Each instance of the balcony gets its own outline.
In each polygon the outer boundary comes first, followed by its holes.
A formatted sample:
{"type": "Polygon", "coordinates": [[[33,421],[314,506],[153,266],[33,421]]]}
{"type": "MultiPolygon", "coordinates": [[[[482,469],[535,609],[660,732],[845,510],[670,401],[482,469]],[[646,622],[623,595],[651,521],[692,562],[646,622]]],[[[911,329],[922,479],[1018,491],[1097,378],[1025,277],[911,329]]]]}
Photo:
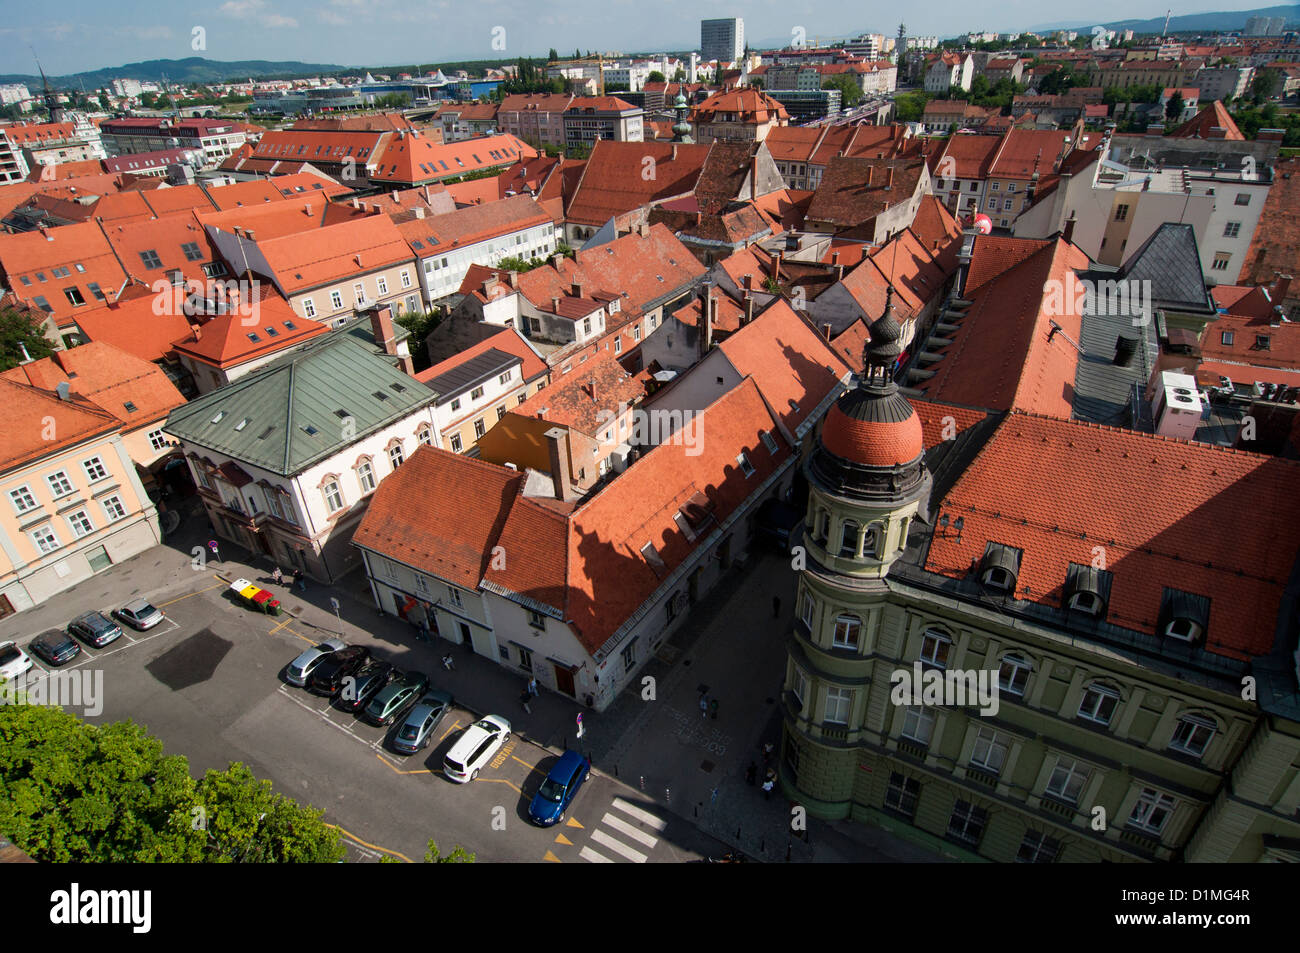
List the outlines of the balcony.
{"type": "Polygon", "coordinates": [[[989,770],[972,765],[967,768],[966,779],[972,783],[991,788],[995,788],[997,786],[999,779],[997,774],[989,770]]]}

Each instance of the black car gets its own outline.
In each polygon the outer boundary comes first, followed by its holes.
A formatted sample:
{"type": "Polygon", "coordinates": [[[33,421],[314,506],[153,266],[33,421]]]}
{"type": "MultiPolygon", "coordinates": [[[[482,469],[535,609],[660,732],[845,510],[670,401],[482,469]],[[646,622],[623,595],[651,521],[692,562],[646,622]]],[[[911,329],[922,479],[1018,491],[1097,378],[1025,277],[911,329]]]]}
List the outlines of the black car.
{"type": "Polygon", "coordinates": [[[342,688],[344,677],[353,676],[372,659],[369,647],[354,645],[333,652],[320,661],[311,674],[308,686],[309,690],[315,694],[333,697],[342,688]]]}
{"type": "Polygon", "coordinates": [[[32,641],[29,648],[44,661],[53,666],[59,666],[77,657],[81,652],[81,646],[64,631],[53,629],[42,634],[32,641]]]}
{"type": "Polygon", "coordinates": [[[355,674],[354,679],[351,683],[343,685],[335,699],[335,704],[342,710],[353,712],[359,711],[381,690],[401,674],[390,662],[373,660],[355,674]]]}

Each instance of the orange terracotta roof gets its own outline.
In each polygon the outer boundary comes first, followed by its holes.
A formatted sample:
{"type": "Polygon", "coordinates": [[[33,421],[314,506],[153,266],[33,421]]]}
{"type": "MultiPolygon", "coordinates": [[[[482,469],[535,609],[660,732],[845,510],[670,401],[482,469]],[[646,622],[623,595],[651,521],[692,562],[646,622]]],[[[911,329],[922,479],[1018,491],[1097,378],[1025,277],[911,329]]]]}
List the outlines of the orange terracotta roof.
{"type": "Polygon", "coordinates": [[[1300,220],[1300,158],[1283,158],[1276,161],[1272,184],[1265,198],[1259,221],[1243,261],[1243,266],[1237,280],[1243,284],[1256,285],[1270,283],[1278,273],[1300,277],[1300,232],[1296,229],[1300,220]]]}
{"type": "Polygon", "coordinates": [[[116,292],[127,278],[100,226],[94,222],[84,222],[31,232],[0,235],[0,269],[14,294],[24,302],[40,307],[37,297],[44,298],[50,312],[63,327],[69,324],[79,312],[95,307],[98,301],[88,284],[95,282],[104,293],[116,292]],[[75,287],[85,303],[76,305],[65,295],[63,289],[75,287]],[[67,269],[67,275],[55,275],[54,268],[67,269]]]}
{"type": "Polygon", "coordinates": [[[265,356],[290,349],[327,332],[329,328],[322,323],[298,316],[284,299],[273,294],[260,298],[242,313],[238,310],[208,318],[187,337],[174,342],[174,350],[199,362],[223,369],[234,367],[265,356]]]}
{"type": "Polygon", "coordinates": [[[4,378],[54,394],[60,383],[68,382],[71,394],[92,404],[131,429],[162,419],[172,409],[185,403],[184,397],[160,367],[102,341],[90,341],[75,348],[59,351],[50,357],[19,366],[2,373],[4,378]]]}
{"type": "Polygon", "coordinates": [[[383,185],[394,183],[411,185],[434,181],[494,167],[505,167],[524,158],[536,155],[537,151],[513,135],[500,134],[444,143],[432,142],[428,137],[408,135],[400,138],[395,135],[390,136],[372,161],[367,176],[372,184],[383,185]]]}
{"type": "Polygon", "coordinates": [[[112,416],[81,398],[65,401],[44,390],[0,376],[0,400],[6,415],[15,425],[0,428],[0,473],[29,463],[96,436],[108,435],[121,429],[119,422],[112,416]],[[52,431],[56,439],[46,439],[52,431]]]}
{"type": "Polygon", "coordinates": [[[171,302],[160,308],[162,314],[155,314],[155,296],[151,293],[124,298],[118,302],[82,312],[76,316],[77,325],[88,340],[106,342],[127,353],[147,361],[160,361],[174,353],[174,343],[190,335],[191,327],[184,313],[184,291],[174,288],[171,302]]]}
{"type": "Polygon", "coordinates": [[[1210,599],[1207,650],[1243,660],[1272,650],[1281,601],[1296,550],[1294,527],[1300,518],[1300,496],[1294,492],[1300,469],[1294,461],[1124,430],[1016,412],[1007,417],[938,508],[964,517],[963,532],[933,536],[925,568],[952,578],[964,577],[990,541],[1023,550],[1015,597],[1059,607],[1070,562],[1093,566],[1097,546],[1103,546],[1113,579],[1106,621],[1139,631],[1155,633],[1165,586],[1210,599]],[[1217,540],[1212,555],[1203,550],[1206,538],[1217,540]],[[1149,492],[1125,492],[1131,487],[1149,487],[1149,492]]]}
{"type": "Polygon", "coordinates": [[[668,143],[644,143],[598,140],[588,160],[567,212],[569,221],[586,225],[600,226],[611,218],[631,212],[648,203],[688,194],[694,190],[709,152],[708,145],[676,145],[668,143]],[[655,174],[649,178],[641,173],[652,167],[655,174]]]}
{"type": "Polygon", "coordinates": [[[789,116],[783,105],[761,90],[748,86],[717,92],[691,110],[690,121],[694,123],[716,122],[718,113],[733,113],[739,118],[731,121],[753,124],[758,124],[774,121],[781,123],[788,121],[789,116]]]}
{"type": "Polygon", "coordinates": [[[1216,100],[1200,110],[1197,115],[1168,134],[1170,137],[1181,138],[1218,139],[1244,141],[1245,137],[1241,132],[1226,109],[1220,101],[1216,100]],[[1216,128],[1221,131],[1215,132],[1216,128]]]}
{"type": "Polygon", "coordinates": [[[102,227],[119,259],[130,276],[147,284],[169,279],[175,271],[181,272],[186,280],[206,283],[208,279],[201,265],[217,261],[218,255],[208,235],[192,212],[188,214],[176,214],[154,219],[121,223],[104,223],[102,227]]]}
{"type": "Polygon", "coordinates": [[[257,244],[282,293],[289,296],[305,290],[414,259],[411,250],[397,228],[387,216],[376,215],[328,225],[313,231],[309,242],[293,234],[267,240],[258,239],[257,244]]]}
{"type": "Polygon", "coordinates": [[[625,406],[639,404],[646,396],[644,378],[628,373],[614,357],[612,351],[600,350],[592,360],[557,379],[509,412],[519,416],[534,417],[595,437],[603,426],[625,406]]]}

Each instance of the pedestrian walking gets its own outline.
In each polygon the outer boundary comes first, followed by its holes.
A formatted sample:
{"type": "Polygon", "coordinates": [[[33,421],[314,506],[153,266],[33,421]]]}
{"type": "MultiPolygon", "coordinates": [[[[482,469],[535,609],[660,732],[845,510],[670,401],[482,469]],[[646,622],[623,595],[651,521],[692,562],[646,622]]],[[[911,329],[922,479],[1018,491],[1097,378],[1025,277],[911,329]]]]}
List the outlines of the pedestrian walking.
{"type": "Polygon", "coordinates": [[[746,771],[746,782],[749,786],[753,786],[756,784],[757,772],[757,765],[752,760],[746,771]]]}
{"type": "Polygon", "coordinates": [[[527,686],[527,690],[530,695],[534,697],[538,696],[539,692],[535,676],[530,676],[527,686]]]}
{"type": "Polygon", "coordinates": [[[766,800],[770,800],[772,791],[775,783],[773,778],[769,777],[763,782],[762,787],[766,800]]]}
{"type": "Polygon", "coordinates": [[[454,660],[451,654],[447,654],[442,659],[442,664],[445,670],[454,670],[455,666],[454,660]]]}
{"type": "Polygon", "coordinates": [[[531,714],[530,701],[532,697],[531,693],[526,686],[520,697],[520,701],[526,713],[531,714]]]}
{"type": "Polygon", "coordinates": [[[781,601],[779,596],[774,596],[772,601],[773,609],[773,618],[780,618],[780,613],[781,601]]]}
{"type": "Polygon", "coordinates": [[[430,639],[430,634],[427,622],[423,619],[421,619],[418,626],[419,639],[424,642],[428,642],[430,639]]]}
{"type": "Polygon", "coordinates": [[[710,701],[710,711],[712,720],[717,720],[718,714],[718,709],[719,705],[718,700],[715,698],[710,701]]]}
{"type": "Polygon", "coordinates": [[[708,714],[709,704],[707,694],[701,694],[699,702],[699,706],[701,714],[701,718],[703,719],[707,718],[708,714]]]}
{"type": "Polygon", "coordinates": [[[283,573],[278,565],[273,569],[272,576],[272,580],[274,584],[279,585],[283,583],[283,573]]]}
{"type": "Polygon", "coordinates": [[[762,746],[762,753],[765,767],[771,760],[774,749],[773,743],[769,742],[765,742],[762,746]]]}
{"type": "Polygon", "coordinates": [[[296,587],[301,591],[305,592],[306,590],[305,575],[301,569],[296,569],[294,573],[294,582],[296,587]]]}

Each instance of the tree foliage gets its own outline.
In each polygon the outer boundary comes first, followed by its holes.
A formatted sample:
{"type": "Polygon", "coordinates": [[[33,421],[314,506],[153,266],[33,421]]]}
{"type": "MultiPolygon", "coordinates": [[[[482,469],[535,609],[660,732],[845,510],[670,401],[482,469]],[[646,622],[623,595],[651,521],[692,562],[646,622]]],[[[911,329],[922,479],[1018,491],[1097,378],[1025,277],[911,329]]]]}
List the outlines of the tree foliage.
{"type": "Polygon", "coordinates": [[[425,863],[475,863],[475,855],[458,845],[448,855],[442,855],[435,841],[431,838],[428,842],[425,858],[425,863]]]}
{"type": "Polygon", "coordinates": [[[918,122],[922,120],[926,103],[935,97],[930,93],[919,91],[898,94],[894,100],[897,122],[918,122]]]}
{"type": "Polygon", "coordinates": [[[18,847],[40,862],[332,862],[342,859],[345,852],[338,832],[321,823],[321,811],[300,805],[272,791],[270,780],[257,780],[245,764],[234,762],[224,771],[210,770],[196,782],[183,755],[164,755],[162,742],[131,721],[94,726],[60,709],[41,705],[7,704],[0,707],[0,827],[18,847]]]}
{"type": "Polygon", "coordinates": [[[36,312],[25,311],[14,308],[0,309],[0,370],[7,370],[17,366],[24,361],[23,346],[31,359],[38,360],[54,353],[54,347],[45,336],[43,322],[36,312]]]}
{"type": "Polygon", "coordinates": [[[843,108],[848,109],[856,106],[861,102],[863,95],[860,87],[854,79],[847,75],[837,75],[825,79],[822,83],[822,90],[838,89],[841,93],[841,103],[843,108]]]}

